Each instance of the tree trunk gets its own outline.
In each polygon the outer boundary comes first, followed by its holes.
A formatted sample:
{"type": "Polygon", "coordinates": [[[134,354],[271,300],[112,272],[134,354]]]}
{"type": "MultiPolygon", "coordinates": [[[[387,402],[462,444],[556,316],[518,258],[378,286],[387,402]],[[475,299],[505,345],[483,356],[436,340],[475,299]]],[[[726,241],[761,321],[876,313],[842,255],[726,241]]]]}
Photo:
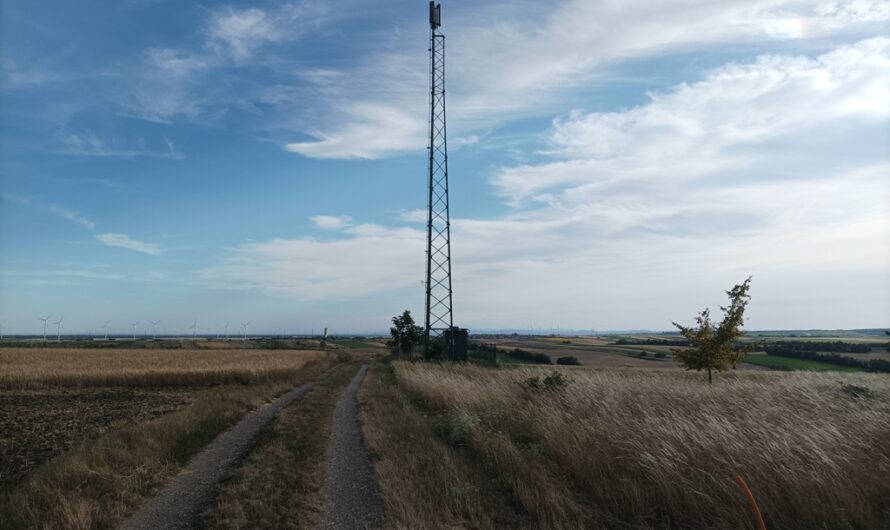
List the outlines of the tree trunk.
{"type": "Polygon", "coordinates": [[[712,384],[712,371],[710,367],[708,369],[708,377],[709,385],[712,384]]]}

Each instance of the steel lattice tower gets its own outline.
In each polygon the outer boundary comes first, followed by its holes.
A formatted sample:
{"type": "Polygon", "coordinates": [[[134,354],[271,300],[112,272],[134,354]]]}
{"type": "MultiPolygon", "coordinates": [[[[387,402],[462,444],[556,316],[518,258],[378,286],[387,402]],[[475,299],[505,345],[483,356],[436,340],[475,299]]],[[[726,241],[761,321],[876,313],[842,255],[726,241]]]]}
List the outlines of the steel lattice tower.
{"type": "MultiPolygon", "coordinates": [[[[425,349],[429,353],[430,341],[453,327],[450,240],[450,223],[448,185],[448,169],[445,102],[444,37],[438,30],[441,23],[441,5],[430,1],[430,119],[428,155],[428,222],[426,286],[425,349]]],[[[449,354],[453,345],[449,344],[449,354]]]]}

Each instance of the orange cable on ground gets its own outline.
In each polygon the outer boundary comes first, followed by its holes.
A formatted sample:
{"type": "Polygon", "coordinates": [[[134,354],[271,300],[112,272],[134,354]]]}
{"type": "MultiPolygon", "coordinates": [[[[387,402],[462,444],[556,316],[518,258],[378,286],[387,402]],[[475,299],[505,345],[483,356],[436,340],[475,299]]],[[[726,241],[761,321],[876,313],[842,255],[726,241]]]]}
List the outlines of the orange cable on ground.
{"type": "Polygon", "coordinates": [[[760,510],[754,497],[741,475],[736,475],[736,481],[742,489],[754,511],[759,530],[766,530],[766,528],[760,510]]]}

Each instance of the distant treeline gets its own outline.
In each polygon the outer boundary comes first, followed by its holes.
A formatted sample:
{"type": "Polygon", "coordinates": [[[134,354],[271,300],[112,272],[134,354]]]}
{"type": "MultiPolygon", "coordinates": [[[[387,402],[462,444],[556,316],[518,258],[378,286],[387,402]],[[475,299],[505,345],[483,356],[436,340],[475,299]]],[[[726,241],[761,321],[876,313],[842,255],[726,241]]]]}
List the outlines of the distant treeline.
{"type": "Polygon", "coordinates": [[[835,365],[855,367],[872,372],[877,372],[890,373],[890,361],[880,359],[862,360],[843,355],[836,353],[821,353],[814,351],[807,351],[789,348],[774,348],[773,346],[765,348],[766,354],[775,356],[800,359],[821,362],[835,365]]]}
{"type": "Polygon", "coordinates": [[[767,347],[774,350],[813,351],[848,353],[869,353],[870,349],[870,344],[859,344],[847,343],[839,341],[833,342],[817,342],[790,341],[784,342],[768,343],[767,347]]]}
{"type": "Polygon", "coordinates": [[[530,352],[516,348],[505,352],[505,354],[509,357],[522,361],[535,364],[553,364],[551,359],[547,354],[530,352]]]}
{"type": "MultiPolygon", "coordinates": [[[[507,356],[524,362],[536,364],[553,364],[551,359],[548,355],[541,353],[536,353],[530,352],[516,348],[509,350],[500,350],[507,356]]],[[[475,342],[470,345],[472,349],[480,350],[496,354],[499,351],[496,344],[490,343],[483,343],[475,342]]]]}
{"type": "Polygon", "coordinates": [[[688,341],[681,339],[629,339],[621,338],[614,343],[617,345],[654,345],[663,346],[686,347],[690,346],[688,341]]]}

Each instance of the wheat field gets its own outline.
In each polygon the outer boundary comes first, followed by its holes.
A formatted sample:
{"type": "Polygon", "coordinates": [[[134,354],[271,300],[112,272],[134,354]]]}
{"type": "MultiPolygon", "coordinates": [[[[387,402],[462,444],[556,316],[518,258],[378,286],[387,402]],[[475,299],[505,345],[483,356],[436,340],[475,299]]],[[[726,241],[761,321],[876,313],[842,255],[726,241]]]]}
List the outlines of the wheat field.
{"type": "Polygon", "coordinates": [[[325,352],[313,350],[215,349],[211,350],[185,349],[158,350],[152,349],[3,348],[0,352],[0,389],[16,389],[55,386],[95,387],[100,386],[181,386],[247,383],[276,379],[294,373],[309,362],[325,357],[325,352]]]}
{"type": "MultiPolygon", "coordinates": [[[[420,408],[449,447],[440,471],[426,473],[425,480],[441,480],[431,490],[452,491],[462,458],[489,474],[529,527],[564,528],[755,528],[753,512],[734,477],[741,476],[751,488],[769,528],[890,528],[890,377],[875,374],[738,372],[718,374],[712,387],[701,374],[661,370],[633,371],[560,368],[569,383],[565,388],[531,387],[524,381],[552,373],[540,368],[495,370],[477,367],[394,362],[394,382],[420,408]]],[[[477,494],[437,504],[450,507],[451,514],[411,513],[412,507],[394,504],[396,526],[433,528],[445,521],[474,518],[474,526],[497,528],[499,523],[488,518],[477,494]]],[[[401,453],[401,465],[387,467],[386,456],[377,465],[379,478],[387,495],[410,490],[412,477],[398,476],[398,469],[410,469],[412,455],[401,453]]],[[[389,434],[370,432],[370,442],[381,439],[389,434]]]]}

